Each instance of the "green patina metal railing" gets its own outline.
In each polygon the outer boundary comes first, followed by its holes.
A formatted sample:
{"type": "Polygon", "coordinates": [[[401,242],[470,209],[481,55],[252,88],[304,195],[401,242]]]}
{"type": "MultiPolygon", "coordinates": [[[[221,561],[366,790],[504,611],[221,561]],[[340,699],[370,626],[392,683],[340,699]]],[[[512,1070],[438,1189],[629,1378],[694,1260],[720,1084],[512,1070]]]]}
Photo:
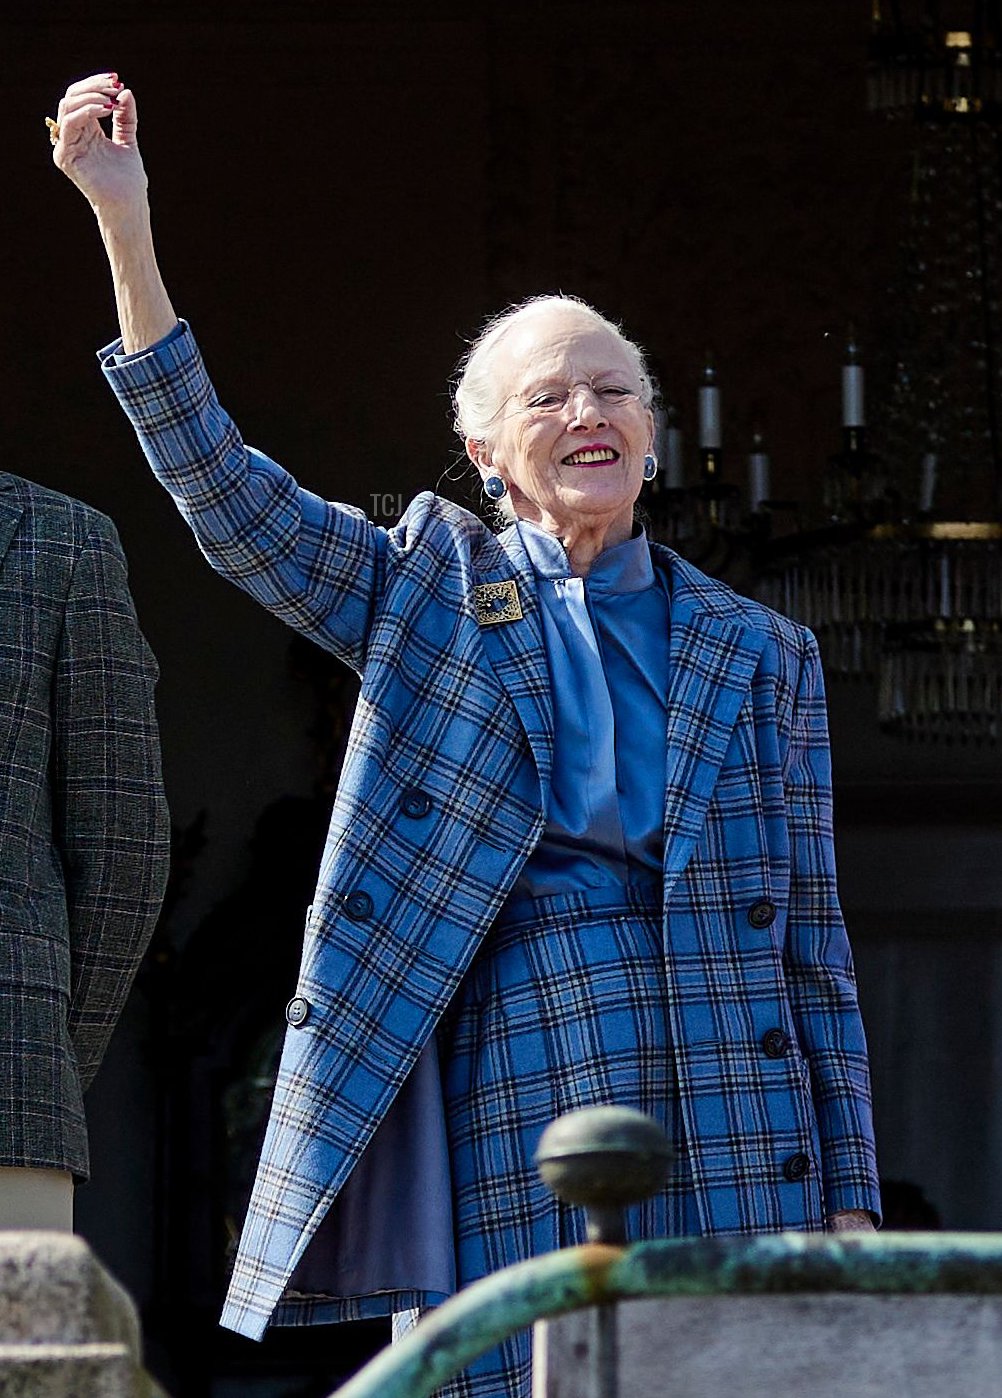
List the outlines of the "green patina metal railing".
{"type": "MultiPolygon", "coordinates": [[[[601,1240],[558,1251],[506,1268],[465,1288],[426,1316],[412,1332],[377,1356],[329,1398],[424,1398],[496,1344],[536,1322],[586,1307],[607,1306],[629,1299],[773,1294],[1002,1295],[1002,1233],[857,1232],[828,1234],[785,1233],[742,1238],[677,1238],[623,1245],[601,1240]]],[[[638,1142],[623,1139],[621,1129],[631,1114],[596,1107],[561,1119],[550,1131],[571,1120],[582,1125],[572,1179],[541,1166],[544,1177],[561,1197],[586,1206],[591,1237],[616,1234],[618,1213],[624,1203],[652,1191],[650,1180],[663,1180],[667,1157],[651,1148],[650,1122],[640,1128],[648,1154],[649,1178],[647,1184],[623,1164],[636,1165],[638,1142]],[[609,1124],[620,1139],[596,1143],[595,1134],[609,1124]],[[581,1164],[590,1169],[591,1192],[582,1183],[581,1164]]]]}
{"type": "Polygon", "coordinates": [[[1002,1294],[1002,1234],[904,1233],[828,1235],[779,1234],[747,1238],[657,1240],[619,1248],[594,1243],[559,1251],[503,1270],[473,1284],[424,1317],[415,1330],[377,1356],[336,1393],[336,1398],[424,1398],[501,1340],[537,1321],[589,1306],[639,1298],[798,1293],[945,1294],[1002,1294]]]}

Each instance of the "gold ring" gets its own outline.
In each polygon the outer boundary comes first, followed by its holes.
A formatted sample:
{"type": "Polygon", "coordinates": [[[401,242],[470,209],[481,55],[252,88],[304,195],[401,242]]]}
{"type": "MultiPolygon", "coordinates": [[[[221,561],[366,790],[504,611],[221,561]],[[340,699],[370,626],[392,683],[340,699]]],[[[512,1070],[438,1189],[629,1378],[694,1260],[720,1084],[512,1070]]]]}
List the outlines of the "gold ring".
{"type": "Polygon", "coordinates": [[[54,120],[50,117],[46,116],[44,120],[49,132],[50,141],[53,146],[57,145],[60,135],[60,130],[58,122],[54,120]]]}

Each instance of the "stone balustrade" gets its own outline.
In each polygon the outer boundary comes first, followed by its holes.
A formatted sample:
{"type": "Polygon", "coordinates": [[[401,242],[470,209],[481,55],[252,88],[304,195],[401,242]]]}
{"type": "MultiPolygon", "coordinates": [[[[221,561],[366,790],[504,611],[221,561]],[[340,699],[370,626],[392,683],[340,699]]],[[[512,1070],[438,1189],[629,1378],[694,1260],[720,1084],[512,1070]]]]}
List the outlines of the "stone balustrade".
{"type": "Polygon", "coordinates": [[[139,1318],[131,1297],[105,1269],[81,1237],[55,1232],[8,1232],[0,1232],[0,1392],[7,1398],[167,1398],[143,1367],[139,1318]]]}

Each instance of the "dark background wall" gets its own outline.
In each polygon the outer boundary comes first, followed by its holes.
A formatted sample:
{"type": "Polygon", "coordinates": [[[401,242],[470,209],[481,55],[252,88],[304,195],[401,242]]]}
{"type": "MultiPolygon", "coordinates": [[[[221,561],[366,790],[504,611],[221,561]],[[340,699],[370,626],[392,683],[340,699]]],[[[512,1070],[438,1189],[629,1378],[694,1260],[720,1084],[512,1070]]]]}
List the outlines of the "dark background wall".
{"type": "MultiPolygon", "coordinates": [[[[96,1177],[79,1196],[81,1228],[149,1311],[158,1293],[156,1214],[163,1187],[163,983],[157,972],[190,946],[255,868],[251,841],[260,814],[282,796],[310,800],[318,777],[317,692],[290,669],[286,631],[209,571],[143,460],[99,373],[93,351],[116,333],[109,279],[90,210],[51,164],[43,120],[71,79],[111,67],[136,91],[161,263],[177,309],[193,323],[220,393],[250,442],[273,453],[315,491],[391,516],[392,498],[437,485],[466,501],[450,429],[447,383],[455,358],[485,316],[520,296],[563,288],[593,300],[648,348],[693,442],[697,376],[708,346],[717,354],[730,470],[739,477],[753,422],[766,431],[779,493],[816,505],[827,454],[838,445],[840,345],[850,318],[877,358],[909,174],[907,130],[865,112],[867,0],[626,0],[619,4],[262,4],[73,6],[56,1],[2,30],[8,91],[2,228],[4,399],[0,436],[2,466],[89,501],[116,519],[129,557],[136,605],[163,670],[159,701],[168,795],[179,832],[204,815],[205,843],[191,862],[91,1102],[96,1177]]],[[[843,895],[853,932],[871,1041],[884,1172],[920,1181],[950,1227],[993,1227],[1002,1219],[1002,1135],[994,1105],[1001,1073],[999,753],[903,748],[878,734],[866,686],[831,686],[843,895]]],[[[202,1028],[239,1012],[243,980],[205,982],[202,1028]]],[[[298,955],[297,909],[284,908],[273,934],[298,955]]],[[[213,1157],[189,1141],[198,1169],[213,1157]]]]}

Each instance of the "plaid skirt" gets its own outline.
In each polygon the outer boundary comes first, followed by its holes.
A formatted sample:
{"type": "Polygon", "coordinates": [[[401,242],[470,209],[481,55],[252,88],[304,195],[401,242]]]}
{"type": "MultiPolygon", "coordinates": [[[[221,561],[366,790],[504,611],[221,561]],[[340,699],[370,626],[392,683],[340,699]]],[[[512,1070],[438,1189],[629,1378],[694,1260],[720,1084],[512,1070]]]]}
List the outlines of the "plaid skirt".
{"type": "MultiPolygon", "coordinates": [[[[634,1107],[658,1120],[675,1146],[677,1160],[662,1192],[627,1213],[630,1240],[700,1232],[682,1128],[668,1014],[660,887],[594,891],[508,901],[438,1029],[452,1178],[459,1287],[514,1263],[585,1240],[584,1212],[560,1203],[539,1180],[533,1161],[542,1132],[555,1117],[584,1106],[611,1104],[634,1107]]],[[[484,1356],[440,1392],[444,1398],[530,1398],[531,1333],[526,1330],[484,1356]]]]}

